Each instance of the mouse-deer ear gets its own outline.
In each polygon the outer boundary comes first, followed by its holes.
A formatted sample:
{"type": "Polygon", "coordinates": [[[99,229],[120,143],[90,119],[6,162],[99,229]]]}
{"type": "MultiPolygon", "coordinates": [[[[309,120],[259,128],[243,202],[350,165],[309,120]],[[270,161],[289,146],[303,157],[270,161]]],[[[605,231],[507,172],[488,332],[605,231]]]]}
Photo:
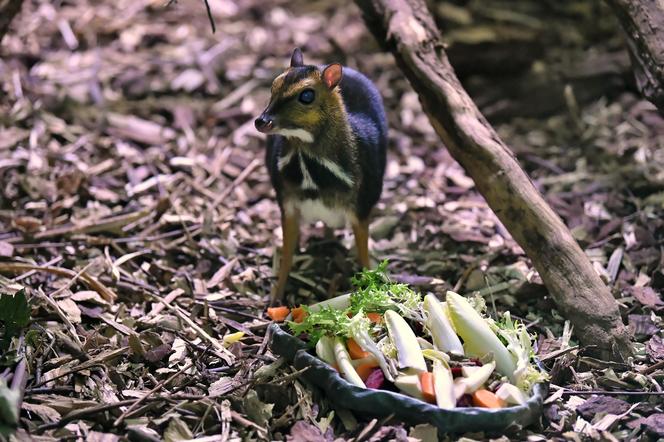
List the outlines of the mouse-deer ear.
{"type": "Polygon", "coordinates": [[[300,48],[296,47],[293,51],[290,62],[290,66],[293,67],[300,67],[304,65],[303,60],[303,56],[301,51],[300,48]]]}
{"type": "Polygon", "coordinates": [[[334,63],[327,66],[323,71],[322,77],[324,82],[329,89],[332,89],[338,85],[342,78],[342,65],[338,63],[334,63]]]}

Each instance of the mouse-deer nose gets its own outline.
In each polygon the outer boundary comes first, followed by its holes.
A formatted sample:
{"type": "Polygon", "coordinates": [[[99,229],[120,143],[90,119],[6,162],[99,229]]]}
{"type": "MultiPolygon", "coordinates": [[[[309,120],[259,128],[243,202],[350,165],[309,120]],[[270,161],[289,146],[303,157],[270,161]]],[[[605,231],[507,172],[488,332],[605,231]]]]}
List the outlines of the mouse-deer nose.
{"type": "Polygon", "coordinates": [[[269,117],[264,114],[261,114],[255,121],[255,126],[257,130],[263,133],[267,133],[272,129],[273,125],[273,120],[269,117]]]}

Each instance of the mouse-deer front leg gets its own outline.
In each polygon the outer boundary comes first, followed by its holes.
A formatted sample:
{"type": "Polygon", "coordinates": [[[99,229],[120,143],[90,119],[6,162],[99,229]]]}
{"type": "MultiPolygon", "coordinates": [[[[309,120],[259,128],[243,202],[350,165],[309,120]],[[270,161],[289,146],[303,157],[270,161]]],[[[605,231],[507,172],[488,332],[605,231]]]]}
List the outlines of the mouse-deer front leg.
{"type": "Polygon", "coordinates": [[[370,265],[368,244],[369,234],[369,223],[368,218],[364,220],[357,220],[352,222],[352,226],[355,238],[359,263],[364,268],[369,269],[370,265]]]}
{"type": "Polygon", "coordinates": [[[281,258],[279,267],[277,284],[273,289],[271,299],[271,304],[273,305],[282,301],[283,299],[287,280],[292,266],[294,254],[297,247],[299,236],[299,212],[295,211],[291,213],[285,210],[282,214],[282,228],[283,244],[281,258]]]}

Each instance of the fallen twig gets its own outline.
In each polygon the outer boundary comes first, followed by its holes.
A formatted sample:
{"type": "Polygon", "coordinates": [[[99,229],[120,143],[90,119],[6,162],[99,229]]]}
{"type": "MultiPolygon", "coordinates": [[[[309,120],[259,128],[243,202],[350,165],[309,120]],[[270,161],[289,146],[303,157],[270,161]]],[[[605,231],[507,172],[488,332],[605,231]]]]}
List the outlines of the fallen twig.
{"type": "MultiPolygon", "coordinates": [[[[60,276],[74,278],[78,274],[73,270],[49,266],[40,266],[31,264],[14,262],[2,262],[0,265],[0,273],[18,273],[33,270],[46,272],[60,276]]],[[[107,301],[112,303],[117,297],[115,293],[95,278],[85,273],[80,273],[79,278],[91,288],[96,291],[107,301]]]]}
{"type": "Polygon", "coordinates": [[[168,309],[177,315],[182,320],[188,324],[200,337],[210,343],[216,351],[220,353],[224,356],[224,360],[230,365],[235,360],[235,356],[221,343],[215,338],[211,336],[195,323],[191,318],[177,306],[173,306],[164,299],[157,295],[151,294],[150,295],[159,301],[168,309]]]}
{"type": "Polygon", "coordinates": [[[120,347],[122,348],[101,353],[97,355],[93,358],[80,364],[79,366],[71,368],[65,372],[61,373],[54,377],[40,382],[32,386],[33,389],[58,379],[83,370],[98,366],[106,367],[105,362],[107,361],[126,354],[129,347],[120,347]]]}
{"type": "Polygon", "coordinates": [[[631,396],[660,396],[664,395],[664,391],[658,392],[634,391],[618,391],[596,390],[590,390],[586,391],[580,390],[563,389],[563,395],[597,395],[618,396],[622,395],[631,396]]]}
{"type": "Polygon", "coordinates": [[[212,203],[212,207],[217,207],[230,194],[233,189],[244,181],[249,175],[253,170],[261,164],[261,160],[254,158],[246,167],[235,179],[235,180],[218,195],[212,203]]]}
{"type": "MultiPolygon", "coordinates": [[[[37,428],[36,432],[41,432],[65,426],[69,422],[83,418],[87,416],[93,415],[126,406],[130,406],[142,399],[128,399],[106,404],[100,404],[100,405],[77,410],[63,417],[57,422],[42,425],[37,428]]],[[[168,395],[147,397],[142,402],[172,401],[173,400],[201,400],[207,397],[204,395],[172,395],[168,395]]]]}
{"type": "Polygon", "coordinates": [[[659,369],[664,368],[664,360],[662,360],[650,366],[640,370],[639,371],[640,374],[647,375],[659,369]]]}
{"type": "Polygon", "coordinates": [[[153,394],[163,387],[168,384],[177,377],[193,366],[196,362],[191,362],[185,366],[175,373],[170,376],[166,379],[161,381],[152,389],[141,398],[136,401],[130,405],[128,409],[123,412],[120,417],[118,417],[112,425],[116,427],[120,425],[124,420],[127,417],[143,403],[153,394]]]}

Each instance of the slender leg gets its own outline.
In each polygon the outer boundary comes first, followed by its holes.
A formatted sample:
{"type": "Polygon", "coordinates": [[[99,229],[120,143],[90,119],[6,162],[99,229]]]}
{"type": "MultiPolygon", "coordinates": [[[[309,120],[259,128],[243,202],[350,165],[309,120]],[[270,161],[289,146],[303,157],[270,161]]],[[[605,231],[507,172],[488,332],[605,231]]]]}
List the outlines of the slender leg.
{"type": "Polygon", "coordinates": [[[271,304],[273,305],[282,301],[284,296],[285,287],[290,270],[292,266],[293,258],[298,243],[299,229],[299,213],[288,214],[284,212],[282,215],[282,223],[283,241],[282,254],[278,272],[278,278],[276,286],[273,287],[271,299],[271,304]]]}
{"type": "Polygon", "coordinates": [[[368,218],[364,220],[360,220],[352,223],[352,226],[355,238],[359,262],[362,267],[369,269],[370,267],[368,244],[369,234],[369,225],[368,218]]]}

